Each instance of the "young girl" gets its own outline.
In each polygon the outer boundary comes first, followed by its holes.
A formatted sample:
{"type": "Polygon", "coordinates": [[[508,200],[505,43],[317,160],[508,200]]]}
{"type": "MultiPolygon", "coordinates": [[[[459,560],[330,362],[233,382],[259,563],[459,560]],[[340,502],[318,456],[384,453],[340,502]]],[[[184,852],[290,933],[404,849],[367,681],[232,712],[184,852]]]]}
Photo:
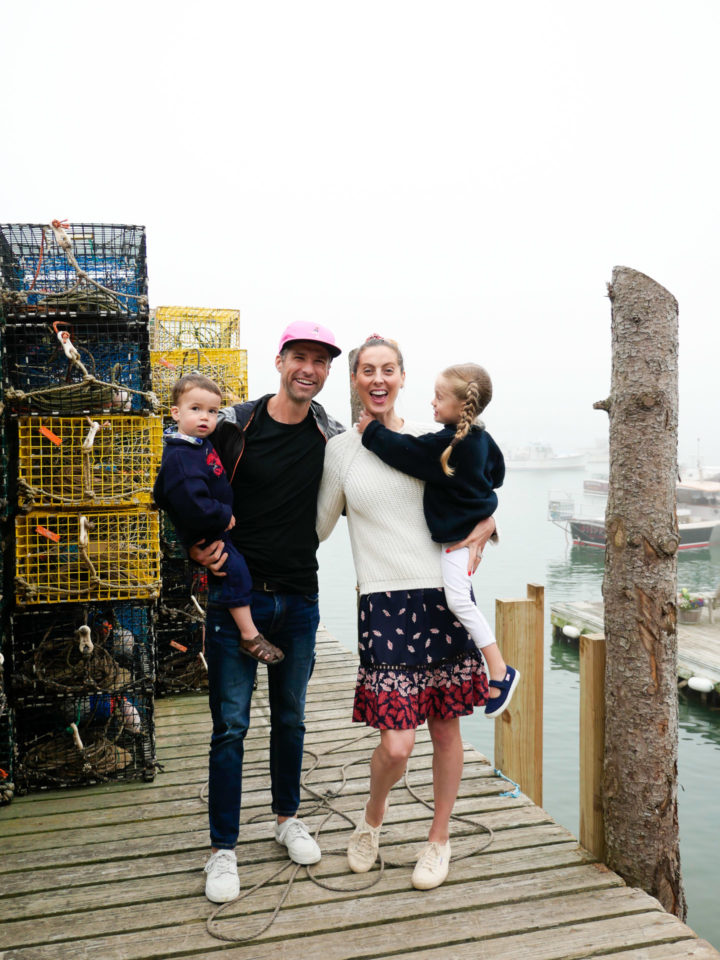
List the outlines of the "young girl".
{"type": "Polygon", "coordinates": [[[464,539],[479,521],[493,514],[497,506],[496,488],[503,483],[505,468],[502,453],[477,418],[490,401],[492,394],[491,380],[485,369],[472,363],[449,367],[438,376],[432,403],[435,421],[445,425],[439,432],[414,436],[389,430],[363,410],[358,425],[363,444],[389,465],[425,482],[423,505],[425,518],[434,541],[443,544],[442,573],[448,607],[466,629],[485,658],[489,675],[490,697],[485,710],[487,716],[496,718],[507,708],[520,678],[519,672],[505,663],[488,623],[475,604],[472,594],[467,547],[448,552],[448,546],[464,539]]]}

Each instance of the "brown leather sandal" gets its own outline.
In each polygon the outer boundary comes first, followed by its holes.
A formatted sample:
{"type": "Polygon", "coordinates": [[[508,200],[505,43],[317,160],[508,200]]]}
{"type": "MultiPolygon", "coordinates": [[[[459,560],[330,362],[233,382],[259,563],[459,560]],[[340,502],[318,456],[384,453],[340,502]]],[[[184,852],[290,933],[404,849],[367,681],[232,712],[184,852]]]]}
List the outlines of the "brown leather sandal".
{"type": "Polygon", "coordinates": [[[284,658],[284,654],[281,650],[265,639],[263,635],[259,633],[254,638],[247,640],[241,638],[240,643],[240,648],[242,652],[259,662],[268,665],[274,665],[280,663],[284,658]]]}

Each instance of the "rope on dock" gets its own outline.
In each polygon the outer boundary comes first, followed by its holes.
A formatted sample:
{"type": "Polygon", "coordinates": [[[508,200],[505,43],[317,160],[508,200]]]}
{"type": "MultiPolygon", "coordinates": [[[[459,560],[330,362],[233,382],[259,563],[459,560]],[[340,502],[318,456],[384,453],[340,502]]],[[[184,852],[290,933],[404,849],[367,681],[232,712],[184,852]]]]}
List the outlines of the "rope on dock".
{"type": "MultiPolygon", "coordinates": [[[[216,906],[208,917],[206,925],[208,933],[216,939],[229,942],[244,942],[256,939],[271,927],[288,897],[294,881],[302,865],[287,861],[273,873],[247,890],[242,892],[233,900],[216,906]],[[248,897],[278,877],[289,868],[291,869],[283,891],[270,917],[258,930],[251,934],[238,936],[224,933],[217,919],[222,911],[248,897]]],[[[319,755],[306,747],[303,754],[312,758],[313,763],[301,776],[301,786],[316,802],[315,806],[303,812],[302,817],[312,816],[319,811],[325,810],[326,814],[315,831],[314,838],[318,839],[327,822],[336,816],[344,820],[354,828],[356,821],[333,805],[332,801],[341,795],[347,784],[347,769],[355,764],[368,763],[369,757],[355,758],[340,767],[341,781],[339,786],[320,793],[308,784],[308,779],[318,766],[320,759],[377,735],[378,731],[374,729],[351,741],[344,742],[319,755]]],[[[308,877],[317,885],[330,891],[347,893],[369,889],[382,880],[386,866],[405,867],[414,865],[414,860],[387,860],[380,849],[378,853],[379,869],[368,882],[358,883],[356,879],[350,887],[331,883],[315,875],[312,870],[318,865],[309,865],[305,867],[308,877]]],[[[461,860],[480,853],[492,843],[494,836],[492,829],[476,819],[453,813],[450,819],[473,827],[475,832],[486,834],[485,842],[466,853],[454,856],[454,860],[461,860]]],[[[432,804],[419,796],[410,784],[407,767],[403,779],[403,786],[414,799],[432,812],[432,804]]],[[[345,854],[346,849],[344,845],[341,849],[324,849],[323,854],[345,854]]],[[[200,799],[207,803],[207,781],[200,792],[200,799]]],[[[515,783],[516,791],[501,794],[501,796],[517,796],[520,788],[515,783]]],[[[250,818],[249,823],[265,818],[265,813],[250,818]]],[[[495,770],[496,774],[508,781],[500,771],[495,770]]],[[[353,878],[357,878],[357,874],[349,874],[353,878]]]]}

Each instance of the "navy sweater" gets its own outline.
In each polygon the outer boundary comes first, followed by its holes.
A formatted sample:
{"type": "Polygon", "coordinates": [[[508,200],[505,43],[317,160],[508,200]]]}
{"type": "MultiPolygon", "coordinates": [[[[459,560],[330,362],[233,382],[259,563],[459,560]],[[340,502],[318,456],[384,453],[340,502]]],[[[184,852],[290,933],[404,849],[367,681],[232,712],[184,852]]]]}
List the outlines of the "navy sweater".
{"type": "Polygon", "coordinates": [[[187,547],[203,538],[212,540],[225,531],[232,517],[233,493],[227,475],[211,442],[206,438],[198,438],[195,444],[172,433],[166,433],[163,438],[165,442],[160,469],[153,490],[153,496],[156,504],[168,513],[180,540],[187,547]]]}
{"type": "Polygon", "coordinates": [[[502,485],[505,471],[504,458],[496,443],[483,427],[475,424],[468,434],[454,449],[449,464],[455,471],[452,477],[445,475],[439,458],[455,435],[456,427],[445,427],[438,432],[414,436],[389,430],[377,421],[371,421],[362,435],[362,444],[389,465],[425,482],[423,503],[425,516],[433,541],[441,543],[463,540],[479,521],[492,515],[497,507],[498,499],[494,490],[502,485]]]}

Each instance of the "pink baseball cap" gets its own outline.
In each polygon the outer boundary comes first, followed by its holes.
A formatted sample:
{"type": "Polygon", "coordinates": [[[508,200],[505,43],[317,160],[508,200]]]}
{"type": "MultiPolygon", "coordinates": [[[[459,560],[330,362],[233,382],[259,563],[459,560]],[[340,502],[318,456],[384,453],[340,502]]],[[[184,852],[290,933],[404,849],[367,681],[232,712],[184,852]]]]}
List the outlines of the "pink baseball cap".
{"type": "Polygon", "coordinates": [[[281,337],[278,349],[278,353],[282,352],[283,348],[292,342],[299,341],[316,342],[326,347],[333,359],[341,354],[341,349],[336,345],[334,336],[328,328],[309,321],[295,321],[285,329],[281,337]]]}

